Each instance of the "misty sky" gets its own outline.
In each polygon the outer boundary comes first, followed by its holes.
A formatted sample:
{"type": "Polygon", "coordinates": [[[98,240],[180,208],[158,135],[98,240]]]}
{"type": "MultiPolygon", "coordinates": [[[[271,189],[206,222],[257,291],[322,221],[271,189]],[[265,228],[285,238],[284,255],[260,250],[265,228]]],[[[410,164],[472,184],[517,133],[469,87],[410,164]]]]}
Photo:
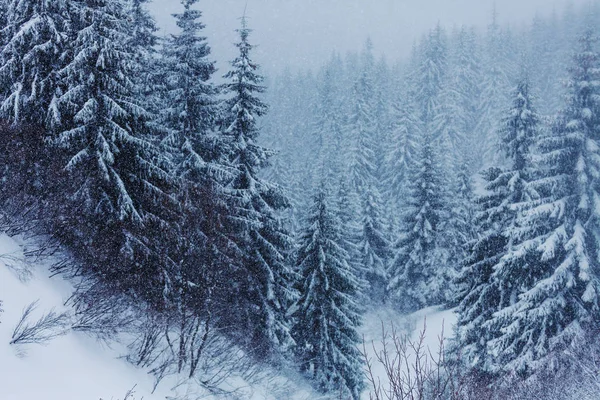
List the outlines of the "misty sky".
{"type": "MultiPolygon", "coordinates": [[[[267,72],[277,72],[288,64],[294,69],[315,68],[322,64],[334,50],[344,54],[347,50],[359,50],[369,35],[373,41],[377,50],[391,60],[407,55],[414,40],[439,21],[446,26],[466,24],[485,27],[491,19],[494,0],[200,0],[197,7],[204,12],[205,33],[213,50],[213,59],[217,60],[220,73],[227,69],[225,62],[236,54],[231,44],[236,41],[235,30],[239,25],[239,17],[243,14],[246,3],[250,27],[255,30],[251,41],[259,46],[255,53],[255,58],[267,72]]],[[[554,9],[561,12],[569,2],[576,5],[585,4],[588,0],[495,0],[500,21],[518,25],[529,23],[536,13],[548,14],[554,9]]],[[[172,32],[176,27],[171,14],[183,8],[178,0],[154,0],[150,7],[164,32],[172,32]]]]}

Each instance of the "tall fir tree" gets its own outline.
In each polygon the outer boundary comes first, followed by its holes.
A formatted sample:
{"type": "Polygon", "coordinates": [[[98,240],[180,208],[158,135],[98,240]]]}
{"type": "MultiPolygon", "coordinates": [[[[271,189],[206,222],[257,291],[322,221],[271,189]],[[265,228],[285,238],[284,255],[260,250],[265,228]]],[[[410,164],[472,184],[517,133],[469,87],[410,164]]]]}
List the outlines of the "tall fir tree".
{"type": "Polygon", "coordinates": [[[599,313],[600,261],[598,257],[599,207],[598,179],[600,168],[598,133],[599,56],[595,49],[596,40],[593,31],[587,30],[581,38],[581,49],[576,55],[568,84],[569,96],[567,105],[555,124],[552,134],[541,139],[539,143],[542,174],[527,185],[540,198],[525,205],[526,209],[519,217],[515,227],[509,233],[509,250],[495,269],[492,279],[498,283],[500,297],[505,302],[489,323],[491,329],[500,334],[489,343],[492,356],[491,369],[497,372],[516,371],[520,374],[527,376],[548,368],[562,367],[566,361],[563,351],[580,346],[586,332],[598,330],[599,313]]]}
{"type": "MultiPolygon", "coordinates": [[[[182,0],[183,12],[175,15],[180,32],[169,37],[164,44],[163,49],[164,68],[168,71],[165,85],[166,99],[168,107],[163,107],[161,122],[170,130],[163,142],[181,147],[185,141],[193,137],[197,140],[207,141],[208,132],[216,126],[216,116],[217,112],[216,99],[217,91],[215,87],[209,80],[216,70],[215,62],[208,59],[210,48],[205,37],[200,35],[205,26],[200,20],[202,15],[201,11],[192,8],[199,0],[182,0]]],[[[208,143],[191,143],[185,148],[192,150],[205,160],[211,159],[208,143]]],[[[192,153],[188,157],[196,157],[192,153]]]]}
{"type": "Polygon", "coordinates": [[[357,299],[359,295],[359,282],[348,262],[349,255],[340,244],[342,240],[341,226],[324,188],[320,188],[316,195],[300,239],[300,246],[297,253],[296,266],[301,276],[299,287],[300,297],[296,303],[294,315],[295,321],[292,334],[296,342],[295,352],[302,372],[306,374],[320,391],[327,392],[358,400],[363,387],[361,355],[357,347],[360,341],[357,330],[361,319],[357,299]]]}
{"type": "Polygon", "coordinates": [[[161,302],[165,274],[168,269],[155,246],[161,239],[154,235],[170,229],[177,203],[170,194],[173,189],[172,177],[162,166],[165,158],[148,139],[142,128],[150,116],[136,101],[134,84],[130,78],[135,66],[134,50],[128,45],[129,31],[122,1],[82,0],[73,7],[72,22],[76,33],[72,44],[73,58],[58,74],[66,89],[57,102],[63,118],[55,143],[70,181],[65,190],[66,202],[59,228],[65,241],[80,252],[87,269],[118,286],[121,293],[130,290],[148,302],[161,302]],[[89,243],[94,243],[95,255],[89,247],[89,243]]]}
{"type": "Polygon", "coordinates": [[[294,273],[286,262],[286,254],[290,248],[291,240],[281,221],[277,216],[277,212],[287,207],[288,203],[280,188],[259,178],[259,172],[267,165],[272,152],[256,144],[260,132],[257,119],[266,113],[268,107],[256,96],[266,89],[261,85],[263,78],[258,72],[259,67],[249,56],[254,46],[248,42],[250,32],[244,16],[241,28],[237,30],[241,39],[236,45],[240,54],[231,62],[232,68],[224,77],[230,81],[223,86],[224,94],[229,97],[224,102],[223,125],[228,147],[229,162],[236,171],[230,186],[241,202],[243,211],[239,216],[244,222],[244,234],[240,236],[238,245],[244,254],[243,267],[230,277],[235,283],[235,295],[230,296],[233,301],[231,319],[242,328],[241,337],[261,358],[284,350],[292,344],[286,310],[296,298],[293,288],[294,273]]]}
{"type": "Polygon", "coordinates": [[[540,120],[533,106],[528,82],[524,79],[514,92],[512,105],[503,121],[499,135],[506,155],[512,164],[505,170],[495,167],[489,169],[482,174],[485,182],[486,194],[478,197],[476,203],[479,209],[475,220],[480,237],[470,244],[470,253],[457,280],[458,296],[460,300],[457,327],[457,342],[464,360],[472,370],[490,373],[491,356],[487,344],[499,334],[490,324],[497,310],[510,304],[514,296],[503,295],[502,288],[514,284],[512,280],[503,284],[496,282],[493,276],[495,269],[512,246],[520,239],[514,235],[521,205],[535,200],[537,196],[529,191],[528,184],[534,177],[535,168],[532,162],[532,149],[539,137],[540,120]]]}
{"type": "Polygon", "coordinates": [[[417,77],[417,90],[415,98],[419,107],[420,118],[425,127],[433,133],[433,123],[440,106],[440,95],[446,79],[448,65],[447,40],[445,31],[439,23],[435,28],[430,30],[427,36],[423,38],[421,43],[420,56],[417,77]]]}
{"type": "Polygon", "coordinates": [[[157,91],[156,87],[158,83],[153,80],[157,77],[157,68],[164,66],[158,64],[157,52],[156,48],[159,43],[159,39],[157,35],[158,27],[154,19],[147,9],[147,4],[152,0],[127,0],[126,9],[130,24],[131,31],[128,45],[134,49],[136,64],[135,62],[136,71],[134,71],[132,78],[136,86],[137,97],[142,101],[146,109],[158,116],[160,108],[154,109],[153,105],[153,101],[156,97],[157,91]]]}
{"type": "Polygon", "coordinates": [[[478,149],[479,159],[475,160],[474,167],[479,168],[483,166],[496,165],[503,161],[497,157],[501,152],[496,151],[500,146],[496,133],[498,129],[498,124],[501,119],[501,112],[509,106],[508,96],[510,92],[510,68],[508,64],[511,59],[507,53],[507,37],[498,23],[498,16],[494,7],[491,23],[488,28],[483,55],[483,74],[480,85],[481,100],[478,113],[479,119],[476,129],[478,133],[476,148],[478,149]]]}
{"type": "Polygon", "coordinates": [[[449,284],[454,272],[455,265],[451,265],[450,251],[445,233],[445,222],[449,216],[448,201],[449,194],[441,177],[439,157],[436,152],[432,137],[426,134],[420,138],[420,153],[411,175],[409,201],[403,215],[402,228],[394,248],[395,255],[389,267],[390,280],[387,288],[391,298],[402,311],[413,311],[429,305],[440,304],[446,301],[451,289],[449,284]]]}
{"type": "Polygon", "coordinates": [[[415,164],[415,159],[417,158],[419,138],[422,131],[419,117],[418,117],[414,103],[409,93],[403,93],[401,98],[397,99],[392,106],[392,122],[391,127],[392,145],[387,156],[387,175],[385,180],[390,192],[389,195],[393,203],[393,209],[397,211],[403,207],[407,192],[407,188],[410,182],[409,171],[413,171],[415,164]]]}
{"type": "Polygon", "coordinates": [[[61,117],[56,100],[61,94],[63,86],[58,73],[67,63],[71,25],[70,18],[71,0],[12,0],[5,5],[3,16],[6,25],[2,27],[3,44],[0,48],[0,116],[4,119],[16,124],[24,124],[47,128],[55,127],[61,123],[61,117]]]}
{"type": "MultiPolygon", "coordinates": [[[[171,167],[180,184],[178,198],[182,206],[182,216],[178,222],[179,237],[168,245],[167,254],[178,261],[172,280],[171,299],[178,312],[185,312],[184,307],[191,307],[194,313],[204,316],[211,314],[213,320],[219,321],[226,313],[225,303],[231,291],[227,276],[231,269],[241,268],[242,253],[236,248],[235,237],[240,233],[234,217],[236,206],[232,195],[226,186],[235,175],[235,170],[227,164],[227,146],[223,137],[217,134],[217,89],[210,79],[216,70],[214,61],[209,60],[210,48],[201,33],[204,26],[200,21],[202,13],[194,7],[198,0],[182,0],[183,12],[174,14],[179,31],[168,38],[163,44],[161,65],[165,79],[159,93],[160,102],[169,106],[162,109],[159,121],[160,127],[166,134],[162,141],[163,150],[171,155],[171,167]]],[[[143,37],[152,34],[150,29],[143,37]]]]}
{"type": "Polygon", "coordinates": [[[383,200],[379,191],[380,183],[378,176],[376,145],[378,133],[373,100],[375,90],[372,74],[373,69],[370,60],[370,49],[367,45],[366,62],[354,87],[353,109],[348,121],[348,134],[352,139],[353,145],[351,154],[350,177],[356,194],[357,206],[361,230],[358,244],[362,265],[363,277],[370,285],[368,291],[369,297],[377,302],[381,302],[385,297],[385,283],[387,279],[386,267],[390,256],[390,245],[384,231],[384,226],[381,220],[381,209],[383,205],[383,200]]]}

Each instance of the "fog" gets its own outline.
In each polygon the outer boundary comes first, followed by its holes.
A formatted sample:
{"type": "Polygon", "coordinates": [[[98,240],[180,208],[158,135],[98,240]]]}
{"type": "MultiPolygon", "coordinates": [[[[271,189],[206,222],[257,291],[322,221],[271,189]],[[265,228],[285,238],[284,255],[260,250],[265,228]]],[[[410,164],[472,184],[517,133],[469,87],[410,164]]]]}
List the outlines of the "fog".
{"type": "MultiPolygon", "coordinates": [[[[391,60],[407,55],[414,40],[439,21],[447,27],[464,24],[484,27],[490,22],[495,0],[201,0],[197,7],[204,12],[205,32],[213,49],[213,56],[218,62],[221,70],[227,66],[223,63],[235,54],[231,45],[236,39],[235,30],[245,9],[250,24],[254,31],[253,42],[259,45],[255,57],[267,72],[275,72],[289,65],[292,69],[315,68],[328,58],[333,51],[343,53],[360,48],[368,36],[372,39],[379,54],[383,53],[391,60]]],[[[576,5],[586,4],[586,0],[498,0],[495,4],[500,22],[508,22],[513,25],[522,25],[530,22],[536,13],[545,14],[563,10],[569,3],[576,5]]],[[[178,0],[154,0],[150,7],[161,27],[163,34],[174,31],[176,27],[171,14],[183,8],[178,0]]]]}

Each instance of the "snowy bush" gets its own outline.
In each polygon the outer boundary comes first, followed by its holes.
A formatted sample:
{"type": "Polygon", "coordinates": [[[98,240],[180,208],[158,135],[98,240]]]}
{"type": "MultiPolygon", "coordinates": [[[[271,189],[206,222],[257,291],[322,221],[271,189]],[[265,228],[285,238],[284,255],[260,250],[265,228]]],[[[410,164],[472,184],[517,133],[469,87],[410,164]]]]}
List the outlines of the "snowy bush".
{"type": "Polygon", "coordinates": [[[53,309],[49,312],[44,314],[36,320],[32,320],[32,315],[38,305],[38,301],[30,303],[24,310],[18,323],[14,329],[9,344],[18,346],[30,344],[39,344],[43,345],[54,339],[67,333],[70,328],[70,319],[68,313],[58,313],[53,309]]]}

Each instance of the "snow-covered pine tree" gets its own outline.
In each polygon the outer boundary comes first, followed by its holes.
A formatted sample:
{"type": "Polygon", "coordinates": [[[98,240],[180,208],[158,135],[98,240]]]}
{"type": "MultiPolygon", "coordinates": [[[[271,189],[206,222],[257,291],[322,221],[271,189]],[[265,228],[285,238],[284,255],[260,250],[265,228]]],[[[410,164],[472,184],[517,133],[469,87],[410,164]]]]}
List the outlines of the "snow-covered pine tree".
{"type": "Polygon", "coordinates": [[[455,266],[450,263],[450,253],[445,235],[445,222],[449,216],[447,188],[441,177],[439,160],[431,135],[424,134],[420,139],[418,159],[411,175],[409,200],[404,212],[399,237],[395,245],[395,255],[390,265],[388,291],[391,298],[402,311],[413,311],[428,305],[439,304],[446,301],[450,289],[449,282],[452,277],[455,266]]]}
{"type": "Polygon", "coordinates": [[[555,124],[552,134],[539,141],[542,175],[527,186],[536,191],[540,199],[529,204],[509,234],[510,248],[494,271],[492,279],[498,284],[503,306],[488,323],[490,329],[500,333],[489,345],[491,357],[490,369],[494,372],[516,371],[524,375],[533,374],[543,369],[561,367],[563,351],[579,345],[586,332],[597,330],[600,319],[600,261],[598,255],[600,225],[600,197],[599,188],[600,154],[599,139],[600,104],[598,100],[600,84],[599,56],[595,49],[595,34],[589,29],[581,38],[581,49],[576,55],[568,84],[569,96],[567,105],[555,124]]]}
{"type": "Polygon", "coordinates": [[[447,42],[445,30],[438,24],[435,29],[430,30],[427,36],[422,40],[421,44],[419,65],[417,75],[417,90],[415,99],[419,108],[418,112],[421,120],[425,127],[433,132],[433,122],[440,106],[440,95],[446,79],[448,63],[447,42]]]}
{"type": "Polygon", "coordinates": [[[405,200],[407,192],[407,188],[410,180],[409,176],[414,167],[415,158],[417,158],[419,137],[421,134],[421,127],[420,120],[417,114],[415,105],[410,96],[410,93],[403,93],[401,97],[394,101],[392,105],[392,121],[391,125],[392,133],[391,148],[387,156],[387,171],[386,182],[389,188],[393,209],[397,210],[401,209],[405,200]]]}
{"type": "Polygon", "coordinates": [[[388,280],[387,267],[392,254],[390,241],[385,235],[385,228],[383,224],[380,209],[383,202],[378,190],[375,186],[369,186],[363,196],[363,208],[361,226],[362,230],[358,244],[360,258],[363,270],[365,274],[363,278],[368,282],[369,287],[367,293],[369,298],[376,303],[383,303],[387,298],[387,286],[388,280]]]}
{"type": "Polygon", "coordinates": [[[240,54],[231,62],[232,68],[224,77],[230,81],[222,86],[227,97],[224,103],[223,120],[224,135],[228,144],[228,155],[230,164],[236,171],[230,188],[236,193],[243,209],[243,214],[238,216],[240,221],[244,221],[243,234],[239,236],[238,246],[244,254],[243,268],[234,271],[230,277],[232,284],[230,319],[239,329],[240,338],[261,358],[286,350],[292,342],[289,332],[287,309],[295,299],[293,287],[294,273],[286,262],[286,252],[291,248],[291,239],[277,216],[277,212],[287,207],[288,203],[280,188],[259,178],[259,173],[267,164],[272,152],[258,145],[256,140],[260,132],[256,119],[265,114],[268,106],[256,96],[266,89],[261,85],[263,78],[258,72],[259,67],[249,56],[254,46],[249,43],[248,39],[251,32],[244,16],[241,28],[237,30],[241,39],[236,45],[240,54]]]}
{"type": "Polygon", "coordinates": [[[163,58],[162,63],[168,73],[162,75],[166,78],[165,87],[165,95],[168,106],[164,108],[161,117],[162,124],[166,126],[169,132],[163,142],[184,150],[184,157],[196,157],[195,152],[205,161],[214,158],[208,145],[208,132],[216,127],[218,110],[216,104],[217,89],[209,80],[216,70],[215,62],[208,59],[210,48],[205,37],[201,36],[201,31],[205,26],[200,20],[203,13],[193,7],[199,0],[180,0],[184,8],[182,13],[174,14],[180,32],[169,36],[164,43],[162,54],[163,58]],[[197,143],[202,140],[206,143],[197,143]]]}
{"type": "Polygon", "coordinates": [[[452,233],[447,236],[453,241],[452,247],[455,260],[464,258],[464,252],[466,243],[474,238],[474,231],[472,226],[473,208],[472,200],[471,165],[471,160],[473,156],[469,150],[469,145],[473,143],[473,135],[476,122],[476,114],[478,106],[478,100],[479,70],[477,48],[474,34],[463,28],[454,35],[454,46],[451,52],[451,64],[439,95],[440,101],[432,124],[433,134],[444,156],[442,161],[445,173],[443,177],[449,190],[454,193],[450,198],[451,215],[447,227],[452,233]]]}
{"type": "Polygon", "coordinates": [[[152,109],[152,101],[154,98],[157,83],[152,80],[156,77],[157,60],[156,55],[156,47],[159,41],[157,35],[158,28],[154,19],[147,10],[147,4],[152,0],[127,0],[127,14],[129,18],[131,31],[128,45],[134,49],[136,62],[135,64],[136,70],[131,78],[135,81],[137,95],[147,109],[153,112],[158,111],[152,109]]]}
{"type": "Polygon", "coordinates": [[[381,220],[381,209],[383,203],[379,188],[378,172],[376,166],[376,156],[377,127],[372,101],[374,94],[374,89],[371,75],[372,70],[367,63],[355,85],[352,114],[349,118],[347,134],[351,137],[353,144],[351,151],[350,178],[356,194],[356,199],[359,203],[356,208],[359,212],[359,217],[361,233],[358,244],[362,265],[363,274],[362,278],[369,282],[368,297],[377,302],[381,302],[385,297],[385,287],[387,280],[386,268],[390,255],[390,244],[384,233],[384,226],[381,220]]]}
{"type": "Polygon", "coordinates": [[[356,301],[359,295],[359,282],[348,262],[348,254],[340,244],[343,240],[339,221],[324,188],[320,188],[314,197],[314,201],[300,239],[300,246],[297,253],[296,266],[302,276],[298,286],[300,297],[295,306],[292,334],[296,342],[295,351],[302,372],[306,374],[320,391],[358,400],[364,385],[363,381],[361,356],[357,346],[361,342],[357,330],[360,325],[360,309],[356,301]]]}
{"type": "Polygon", "coordinates": [[[209,60],[210,50],[205,38],[200,34],[204,26],[200,21],[201,12],[193,8],[198,0],[182,0],[183,12],[174,15],[180,31],[170,36],[163,44],[160,75],[166,79],[159,91],[160,103],[169,105],[161,111],[160,128],[168,133],[162,140],[163,148],[170,153],[173,171],[181,186],[178,197],[183,207],[183,215],[179,222],[179,237],[167,247],[167,254],[173,259],[179,260],[173,277],[171,294],[179,312],[185,307],[191,307],[194,313],[201,315],[210,312],[216,320],[222,316],[225,306],[216,306],[229,296],[231,288],[227,275],[230,269],[241,268],[240,260],[242,256],[233,241],[238,231],[232,215],[235,211],[232,195],[224,186],[235,176],[234,169],[226,164],[227,148],[223,137],[216,134],[217,90],[210,80],[215,70],[214,62],[209,60]],[[205,308],[210,301],[213,305],[211,311],[205,308]]]}
{"type": "MultiPolygon", "coordinates": [[[[342,146],[343,142],[343,116],[341,111],[339,83],[340,78],[339,75],[341,71],[337,70],[338,65],[335,63],[336,59],[334,57],[331,62],[325,67],[319,80],[319,85],[313,126],[315,143],[317,147],[314,151],[316,157],[314,161],[315,165],[324,167],[327,175],[333,180],[338,179],[343,171],[343,163],[345,150],[342,146]]],[[[314,182],[321,176],[316,176],[311,180],[314,182]]],[[[321,171],[318,167],[314,171],[321,171]]]]}
{"type": "Polygon", "coordinates": [[[57,72],[65,66],[70,27],[69,14],[70,0],[10,0],[4,4],[5,11],[0,11],[5,24],[1,34],[3,41],[0,51],[0,117],[13,123],[26,124],[50,128],[59,124],[61,119],[57,106],[57,98],[61,92],[61,82],[57,72]]]}
{"type": "Polygon", "coordinates": [[[470,244],[470,253],[457,280],[459,306],[458,310],[457,335],[456,341],[462,357],[470,369],[479,372],[490,372],[490,354],[486,344],[500,333],[491,327],[488,322],[494,318],[493,314],[501,308],[510,305],[511,296],[503,295],[501,289],[516,284],[512,277],[504,283],[495,282],[492,276],[501,259],[519,238],[515,233],[519,211],[522,205],[535,200],[537,194],[528,192],[528,184],[534,176],[535,172],[531,157],[532,148],[539,136],[540,120],[532,104],[532,98],[527,80],[523,80],[517,87],[513,96],[513,103],[502,123],[502,127],[499,133],[503,148],[511,166],[505,170],[496,167],[486,170],[482,175],[485,182],[486,194],[478,197],[476,203],[479,209],[475,220],[479,238],[470,244]]]}
{"type": "Polygon", "coordinates": [[[476,141],[477,154],[480,158],[474,161],[476,170],[487,165],[498,164],[499,144],[497,135],[498,124],[501,119],[501,112],[508,107],[509,103],[508,97],[510,92],[510,69],[508,64],[510,59],[506,49],[507,45],[505,35],[498,23],[498,16],[494,8],[491,24],[489,24],[483,55],[483,72],[479,91],[481,100],[478,113],[479,118],[476,130],[478,134],[476,141]]]}
{"type": "Polygon", "coordinates": [[[567,69],[565,63],[569,57],[561,58],[562,33],[560,28],[558,19],[554,11],[549,19],[545,20],[539,16],[535,16],[529,35],[529,50],[527,64],[534,87],[539,88],[539,112],[545,115],[552,115],[559,111],[564,94],[559,77],[563,77],[563,72],[567,69]]]}
{"type": "Polygon", "coordinates": [[[69,185],[65,185],[63,216],[57,223],[64,241],[82,258],[88,272],[101,275],[103,280],[113,283],[122,292],[133,290],[136,296],[153,303],[162,301],[163,279],[167,267],[154,245],[160,243],[159,232],[168,232],[177,202],[170,196],[172,179],[168,172],[159,166],[161,155],[146,137],[146,132],[139,130],[150,115],[136,102],[134,85],[130,78],[135,66],[135,51],[128,45],[129,29],[123,3],[119,0],[82,0],[73,5],[71,18],[76,34],[70,46],[74,58],[58,73],[65,90],[58,102],[63,119],[55,143],[64,157],[64,167],[68,175],[69,185]]]}
{"type": "Polygon", "coordinates": [[[152,0],[128,0],[127,6],[128,6],[127,12],[131,23],[131,32],[130,45],[139,51],[138,57],[140,62],[148,61],[149,56],[155,52],[155,47],[158,42],[158,38],[156,34],[158,28],[154,19],[147,10],[147,4],[152,0]]]}

